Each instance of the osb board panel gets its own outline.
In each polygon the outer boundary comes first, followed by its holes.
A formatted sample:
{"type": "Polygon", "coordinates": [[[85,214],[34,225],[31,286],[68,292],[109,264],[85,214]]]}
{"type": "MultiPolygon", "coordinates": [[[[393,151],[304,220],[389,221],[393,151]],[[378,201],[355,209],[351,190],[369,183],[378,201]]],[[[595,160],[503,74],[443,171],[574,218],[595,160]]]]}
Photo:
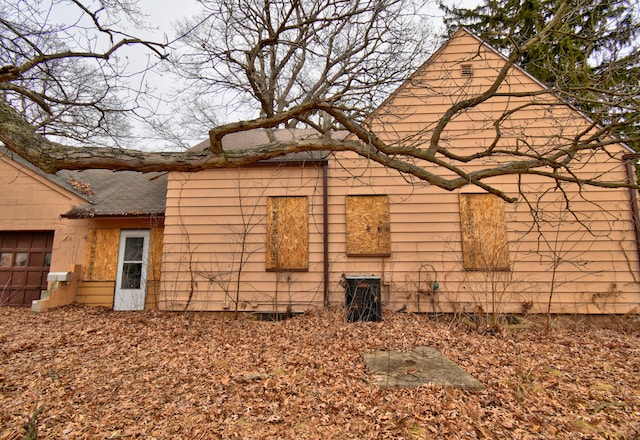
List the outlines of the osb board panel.
{"type": "Polygon", "coordinates": [[[163,242],[164,228],[152,228],[151,233],[149,254],[148,275],[148,280],[160,280],[162,260],[163,242]]]}
{"type": "Polygon", "coordinates": [[[148,280],[147,285],[145,303],[145,310],[155,309],[159,308],[158,307],[158,299],[160,286],[160,282],[157,280],[148,280]]]}
{"type": "Polygon", "coordinates": [[[109,228],[105,229],[90,229],[87,236],[87,240],[83,275],[83,279],[88,281],[115,280],[117,268],[117,262],[120,234],[120,228],[109,228]]]}
{"type": "Polygon", "coordinates": [[[266,270],[308,270],[309,229],[308,220],[308,197],[268,197],[267,202],[267,235],[266,270]]]}
{"type": "Polygon", "coordinates": [[[390,256],[391,252],[390,237],[390,224],[389,201],[388,196],[346,196],[346,222],[347,244],[347,256],[390,256]]]}
{"type": "Polygon", "coordinates": [[[464,268],[468,270],[509,270],[508,245],[504,209],[504,202],[496,196],[489,194],[460,194],[460,209],[464,268]]]}

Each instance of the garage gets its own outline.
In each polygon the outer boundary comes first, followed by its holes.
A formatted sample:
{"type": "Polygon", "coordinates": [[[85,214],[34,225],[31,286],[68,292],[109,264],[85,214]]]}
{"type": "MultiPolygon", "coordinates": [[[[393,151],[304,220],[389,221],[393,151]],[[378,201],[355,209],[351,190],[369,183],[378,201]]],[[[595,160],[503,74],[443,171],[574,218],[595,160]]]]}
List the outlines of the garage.
{"type": "Polygon", "coordinates": [[[47,289],[47,277],[51,260],[52,247],[54,235],[54,231],[0,231],[0,305],[9,306],[31,306],[32,301],[40,298],[41,291],[47,289]]]}

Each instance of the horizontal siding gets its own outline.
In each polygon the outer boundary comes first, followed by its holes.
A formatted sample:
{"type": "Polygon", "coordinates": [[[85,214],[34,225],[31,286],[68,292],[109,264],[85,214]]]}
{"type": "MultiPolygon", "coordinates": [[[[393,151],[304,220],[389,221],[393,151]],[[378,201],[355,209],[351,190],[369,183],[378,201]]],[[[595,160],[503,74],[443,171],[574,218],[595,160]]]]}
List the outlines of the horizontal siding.
{"type": "MultiPolygon", "coordinates": [[[[391,309],[406,304],[414,311],[432,303],[418,296],[418,284],[427,282],[419,272],[422,265],[430,264],[437,270],[440,286],[436,303],[439,311],[472,310],[480,304],[487,309],[486,288],[489,282],[485,273],[463,271],[462,264],[458,194],[429,187],[413,191],[400,176],[387,175],[387,170],[380,169],[383,185],[378,184],[375,172],[367,181],[356,182],[340,174],[341,168],[331,168],[329,216],[330,296],[332,303],[344,302],[344,290],[339,284],[341,273],[380,276],[385,284],[386,297],[385,306],[391,309]],[[392,253],[391,258],[346,256],[345,195],[387,193],[390,202],[392,253]]],[[[308,272],[278,274],[265,271],[265,197],[252,199],[253,216],[248,227],[243,226],[238,207],[231,209],[238,193],[217,191],[217,195],[200,201],[200,208],[208,211],[206,218],[181,207],[182,200],[190,206],[193,202],[170,191],[166,225],[162,293],[158,304],[160,308],[183,309],[191,291],[190,308],[202,310],[234,309],[237,295],[239,311],[271,311],[276,307],[283,311],[290,304],[297,310],[322,306],[322,243],[320,182],[319,178],[314,188],[304,188],[310,196],[310,263],[308,272]],[[239,293],[235,290],[241,253],[240,241],[244,237],[245,253],[239,293]]],[[[585,217],[591,217],[588,226],[595,235],[578,227],[578,223],[565,221],[560,232],[555,224],[541,224],[541,231],[558,237],[557,249],[564,261],[556,268],[553,310],[559,312],[586,310],[596,313],[607,311],[628,311],[638,303],[637,254],[632,241],[632,233],[626,190],[600,190],[593,193],[599,204],[596,211],[592,203],[583,202],[585,217]]],[[[500,311],[519,311],[524,303],[532,302],[535,311],[545,309],[550,289],[549,274],[553,268],[551,251],[540,242],[537,230],[526,235],[519,232],[530,227],[530,213],[524,204],[506,205],[510,243],[511,272],[496,275],[496,289],[504,292],[500,311]]],[[[210,188],[218,188],[218,180],[229,179],[229,173],[220,170],[207,173],[210,188]]],[[[359,161],[350,164],[350,171],[375,170],[375,166],[359,161]]],[[[553,218],[564,211],[558,206],[547,205],[544,212],[553,218]]],[[[197,186],[203,185],[203,173],[198,173],[197,186]]],[[[188,190],[188,182],[183,180],[181,187],[188,190]]],[[[246,170],[248,180],[252,180],[251,170],[246,170]]]]}
{"type": "Polygon", "coordinates": [[[158,305],[161,309],[234,310],[236,306],[246,311],[267,311],[277,306],[283,310],[291,303],[308,308],[310,304],[322,304],[322,253],[322,236],[318,233],[322,226],[320,170],[314,167],[300,168],[271,168],[254,168],[242,170],[243,189],[238,188],[238,170],[218,170],[193,174],[176,174],[169,185],[164,240],[164,256],[161,289],[158,305]],[[265,259],[267,196],[308,196],[309,206],[309,271],[282,274],[265,271],[265,259]],[[236,289],[239,264],[242,264],[240,291],[236,289]]]}
{"type": "Polygon", "coordinates": [[[99,306],[111,308],[113,306],[115,281],[83,281],[79,287],[76,296],[76,302],[90,306],[99,306]]]}
{"type": "MultiPolygon", "coordinates": [[[[406,185],[399,177],[392,185],[385,176],[385,185],[379,185],[374,177],[360,185],[370,188],[384,187],[384,193],[390,195],[391,207],[392,256],[389,260],[370,261],[342,258],[332,265],[332,275],[346,273],[379,275],[390,284],[389,309],[407,304],[410,310],[415,310],[419,302],[424,309],[425,301],[418,301],[419,266],[430,263],[438,272],[440,288],[435,301],[439,311],[455,311],[458,306],[470,311],[483,302],[483,309],[487,310],[487,290],[494,289],[505,294],[499,301],[501,311],[521,311],[523,303],[532,302],[535,310],[546,311],[553,257],[550,247],[555,248],[562,261],[556,269],[552,311],[602,313],[606,311],[625,312],[636,307],[640,298],[638,283],[638,258],[634,243],[627,190],[596,189],[577,196],[577,188],[567,185],[570,197],[576,199],[572,205],[584,225],[577,223],[565,209],[562,198],[554,204],[547,202],[541,204],[545,217],[556,221],[541,224],[531,232],[531,213],[525,203],[506,205],[512,272],[496,275],[491,284],[491,275],[463,271],[457,192],[451,193],[434,188],[422,189],[408,195],[406,185]],[[540,240],[539,231],[547,236],[548,244],[540,240]],[[561,229],[557,225],[557,218],[563,219],[561,229]]],[[[351,182],[337,187],[342,178],[332,179],[330,191],[335,200],[360,190],[351,182]]],[[[341,289],[333,289],[332,298],[337,302],[345,294],[341,289]]],[[[357,173],[358,165],[356,160],[349,165],[349,171],[357,173]]],[[[331,219],[338,221],[342,214],[334,211],[331,219]]],[[[624,171],[618,167],[618,178],[624,171]]],[[[359,166],[373,168],[369,163],[359,166]]],[[[536,198],[537,191],[528,195],[536,198]]],[[[426,305],[432,306],[429,298],[426,305]]]]}
{"type": "MultiPolygon", "coordinates": [[[[76,296],[76,302],[82,304],[90,306],[113,307],[115,287],[115,281],[83,281],[79,287],[76,296]]],[[[145,309],[157,309],[159,294],[159,281],[153,280],[149,280],[147,284],[147,291],[145,305],[145,309]]]]}

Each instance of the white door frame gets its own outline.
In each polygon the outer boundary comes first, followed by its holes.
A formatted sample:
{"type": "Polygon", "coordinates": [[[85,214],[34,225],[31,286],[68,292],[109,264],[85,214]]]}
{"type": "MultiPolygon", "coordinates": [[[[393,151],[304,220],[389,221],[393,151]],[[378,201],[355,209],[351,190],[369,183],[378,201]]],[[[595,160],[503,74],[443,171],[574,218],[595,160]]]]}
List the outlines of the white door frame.
{"type": "Polygon", "coordinates": [[[150,234],[150,230],[121,230],[118,257],[118,261],[113,310],[144,310],[146,294],[149,248],[150,234]],[[128,238],[143,238],[142,255],[131,255],[127,256],[125,251],[128,238]],[[124,269],[126,265],[135,272],[139,269],[138,273],[134,273],[132,277],[123,277],[128,274],[124,269]],[[132,282],[133,284],[128,286],[126,282],[132,282]],[[125,261],[125,257],[131,258],[125,261]]]}

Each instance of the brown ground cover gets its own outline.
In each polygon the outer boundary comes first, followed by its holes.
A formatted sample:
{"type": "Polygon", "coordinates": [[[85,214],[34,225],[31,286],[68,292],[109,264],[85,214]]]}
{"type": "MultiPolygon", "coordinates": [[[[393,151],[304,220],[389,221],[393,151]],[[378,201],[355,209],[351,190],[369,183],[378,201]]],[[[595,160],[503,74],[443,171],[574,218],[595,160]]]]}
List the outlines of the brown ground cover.
{"type": "Polygon", "coordinates": [[[38,314],[22,309],[0,308],[0,439],[45,438],[140,438],[151,439],[268,438],[299,439],[397,438],[639,438],[640,434],[640,334],[629,318],[616,318],[613,326],[594,325],[580,318],[546,332],[538,326],[487,332],[448,321],[407,314],[385,313],[383,323],[347,323],[340,311],[321,311],[279,322],[261,322],[218,317],[208,314],[144,312],[126,313],[80,307],[69,307],[38,314]],[[488,387],[482,391],[470,391],[426,385],[411,389],[382,389],[366,373],[363,355],[370,350],[409,350],[415,346],[434,346],[488,387]]]}

